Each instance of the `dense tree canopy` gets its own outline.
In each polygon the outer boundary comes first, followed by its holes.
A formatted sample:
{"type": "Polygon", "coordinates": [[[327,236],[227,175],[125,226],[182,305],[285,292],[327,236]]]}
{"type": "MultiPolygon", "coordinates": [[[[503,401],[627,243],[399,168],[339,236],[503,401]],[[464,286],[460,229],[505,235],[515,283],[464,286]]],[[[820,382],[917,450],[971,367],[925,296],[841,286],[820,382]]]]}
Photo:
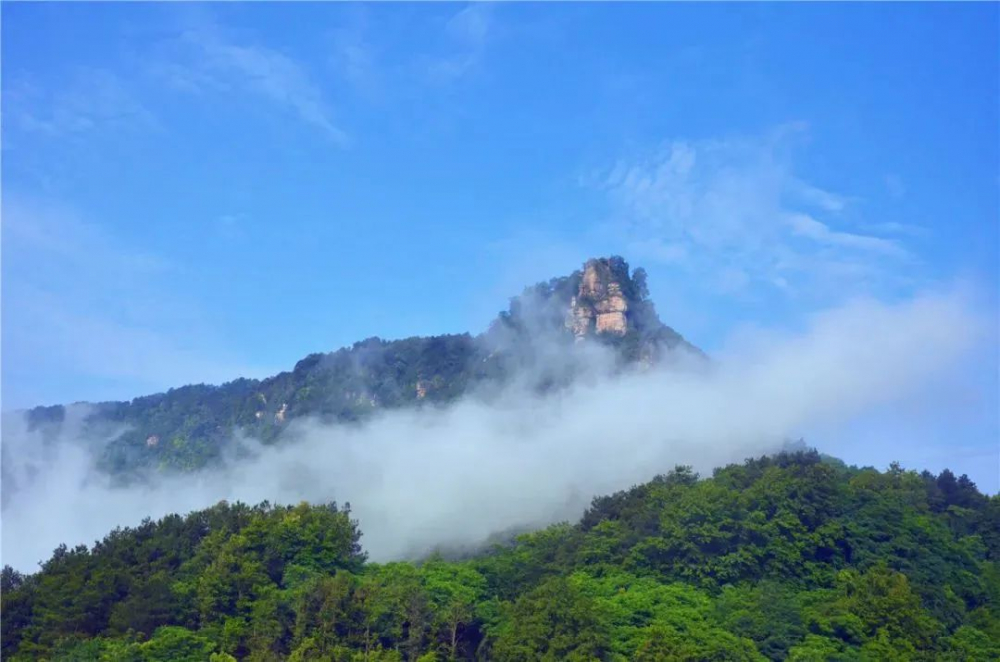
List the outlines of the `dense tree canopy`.
{"type": "Polygon", "coordinates": [[[700,479],[683,466],[627,491],[596,499],[577,525],[558,524],[457,561],[434,556],[418,562],[368,563],[360,545],[360,533],[348,507],[221,504],[203,511],[114,531],[93,547],[58,548],[37,573],[26,576],[5,567],[2,574],[2,658],[13,660],[470,660],[1000,660],[1000,497],[984,497],[965,476],[851,468],[808,451],[761,458],[717,470],[712,478],[700,479]]]}

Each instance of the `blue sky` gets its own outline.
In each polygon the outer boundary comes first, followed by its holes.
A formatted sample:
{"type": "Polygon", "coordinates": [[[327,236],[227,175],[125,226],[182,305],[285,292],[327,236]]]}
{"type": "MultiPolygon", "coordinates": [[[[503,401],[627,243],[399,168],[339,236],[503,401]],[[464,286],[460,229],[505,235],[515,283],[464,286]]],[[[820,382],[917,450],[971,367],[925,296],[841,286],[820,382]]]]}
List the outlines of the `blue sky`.
{"type": "MultiPolygon", "coordinates": [[[[649,271],[651,292],[663,319],[710,353],[740,327],[798,327],[813,312],[863,294],[889,301],[959,280],[975,288],[986,317],[997,319],[1000,142],[997,4],[504,4],[4,4],[2,12],[3,406],[129,397],[192,381],[218,381],[285,370],[307,353],[330,350],[368,336],[394,337],[481,330],[523,285],[572,271],[588,256],[617,253],[649,271]]],[[[977,392],[960,434],[979,459],[1000,435],[995,341],[965,375],[977,392]]],[[[953,419],[914,424],[921,429],[955,429],[953,419]]]]}

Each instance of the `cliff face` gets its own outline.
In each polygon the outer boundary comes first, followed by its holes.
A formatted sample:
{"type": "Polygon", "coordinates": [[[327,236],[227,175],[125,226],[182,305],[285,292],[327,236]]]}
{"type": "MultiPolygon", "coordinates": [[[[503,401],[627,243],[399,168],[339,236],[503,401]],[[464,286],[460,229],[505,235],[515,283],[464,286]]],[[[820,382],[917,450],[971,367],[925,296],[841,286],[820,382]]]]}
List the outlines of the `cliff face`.
{"type": "Polygon", "coordinates": [[[623,260],[612,258],[589,259],[584,266],[577,293],[572,297],[566,319],[566,325],[573,333],[578,341],[592,334],[610,334],[620,336],[625,335],[629,328],[627,314],[630,306],[625,295],[626,284],[631,284],[627,265],[623,260]]]}
{"type": "Polygon", "coordinates": [[[564,333],[578,342],[585,340],[599,340],[615,347],[624,362],[650,365],[668,357],[669,353],[678,348],[696,354],[702,354],[672,329],[661,322],[649,297],[646,272],[641,267],[632,271],[626,261],[618,256],[588,259],[580,269],[567,276],[556,278],[525,289],[523,294],[512,299],[509,310],[502,312],[489,333],[501,339],[496,344],[530,345],[535,338],[551,338],[552,331],[564,333]]]}

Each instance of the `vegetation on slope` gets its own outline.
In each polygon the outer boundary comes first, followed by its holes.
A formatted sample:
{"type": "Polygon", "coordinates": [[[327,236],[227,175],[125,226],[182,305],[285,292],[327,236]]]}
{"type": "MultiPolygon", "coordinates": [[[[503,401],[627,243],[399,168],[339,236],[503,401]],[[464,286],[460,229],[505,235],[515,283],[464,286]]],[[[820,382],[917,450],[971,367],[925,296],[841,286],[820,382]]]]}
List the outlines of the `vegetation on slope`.
{"type": "MultiPolygon", "coordinates": [[[[152,469],[162,471],[191,471],[216,461],[239,432],[271,444],[292,419],[309,416],[328,422],[349,423],[363,420],[377,411],[429,403],[447,403],[476,390],[499,386],[527,365],[538,370],[537,349],[557,342],[572,346],[573,339],[564,326],[569,303],[581,280],[578,272],[524,289],[486,333],[416,337],[392,341],[370,338],[334,352],[310,355],[298,362],[293,369],[262,380],[241,378],[222,385],[190,385],[124,402],[95,403],[82,434],[92,438],[111,437],[97,463],[108,473],[125,477],[152,469]]],[[[643,353],[653,355],[681,346],[697,353],[679,334],[661,323],[648,296],[645,273],[641,268],[630,273],[628,264],[618,257],[607,259],[623,283],[629,306],[629,331],[623,337],[611,336],[596,339],[613,347],[624,364],[635,363],[643,353]]],[[[38,407],[27,412],[28,428],[53,439],[60,434],[67,413],[63,406],[38,407]]],[[[542,389],[570,380],[570,373],[537,374],[542,389]]]]}
{"type": "Polygon", "coordinates": [[[559,524],[459,561],[433,557],[418,563],[367,563],[348,507],[227,504],[114,532],[92,548],[58,549],[37,573],[26,577],[5,567],[2,579],[3,658],[13,660],[500,660],[1000,660],[1000,497],[985,497],[965,476],[850,468],[807,451],[757,459],[720,469],[704,480],[682,466],[641,486],[595,500],[578,525],[559,524]]]}

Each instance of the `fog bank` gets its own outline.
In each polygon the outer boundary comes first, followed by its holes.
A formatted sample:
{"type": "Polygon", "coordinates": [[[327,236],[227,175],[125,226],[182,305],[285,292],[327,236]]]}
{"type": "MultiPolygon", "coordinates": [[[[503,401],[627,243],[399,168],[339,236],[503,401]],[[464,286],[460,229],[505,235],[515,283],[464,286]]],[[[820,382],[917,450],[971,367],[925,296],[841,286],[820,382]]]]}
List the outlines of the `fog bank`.
{"type": "Polygon", "coordinates": [[[92,543],[116,526],[135,525],[143,518],[203,508],[223,499],[250,502],[349,501],[364,533],[362,543],[375,561],[411,557],[440,545],[472,545],[498,531],[577,518],[593,496],[621,489],[685,463],[700,471],[770,451],[810,426],[846,424],[879,406],[899,400],[954,366],[980,339],[984,325],[968,298],[958,293],[934,293],[893,305],[863,300],[817,315],[802,332],[745,339],[719,355],[707,373],[652,370],[584,383],[542,398],[514,386],[490,404],[469,397],[449,407],[388,411],[358,427],[323,425],[311,419],[292,421],[287,433],[297,440],[266,447],[245,439],[251,457],[185,476],[155,476],[143,487],[117,488],[93,469],[91,447],[107,440],[81,439],[80,410],[67,420],[58,443],[46,443],[16,415],[4,415],[2,440],[5,484],[2,517],[2,562],[29,572],[59,544],[92,543]]]}

